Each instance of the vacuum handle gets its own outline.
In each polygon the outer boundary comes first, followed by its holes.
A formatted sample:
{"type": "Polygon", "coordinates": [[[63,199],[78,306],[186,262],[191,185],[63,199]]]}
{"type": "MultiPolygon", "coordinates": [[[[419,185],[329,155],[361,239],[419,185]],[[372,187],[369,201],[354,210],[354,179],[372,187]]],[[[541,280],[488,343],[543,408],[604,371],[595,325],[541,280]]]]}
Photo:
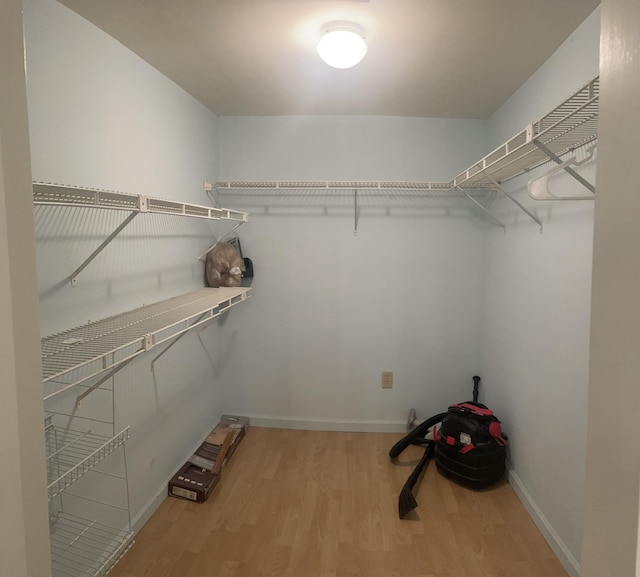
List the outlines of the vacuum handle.
{"type": "Polygon", "coordinates": [[[473,376],[473,384],[474,382],[473,389],[473,402],[478,402],[479,389],[480,377],[478,376],[473,376]]]}

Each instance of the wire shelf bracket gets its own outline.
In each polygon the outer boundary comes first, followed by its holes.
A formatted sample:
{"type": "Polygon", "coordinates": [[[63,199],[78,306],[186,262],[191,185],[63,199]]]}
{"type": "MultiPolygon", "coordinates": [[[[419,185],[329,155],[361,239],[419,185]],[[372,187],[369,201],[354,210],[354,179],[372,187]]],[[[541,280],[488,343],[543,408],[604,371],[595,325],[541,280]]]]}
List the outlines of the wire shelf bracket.
{"type": "MultiPolygon", "coordinates": [[[[172,341],[150,361],[150,371],[155,375],[155,365],[158,360],[165,354],[185,336],[188,332],[182,332],[174,337],[172,341]]],[[[204,330],[208,325],[206,324],[202,325],[201,324],[202,319],[205,319],[206,313],[196,319],[194,325],[201,325],[200,328],[199,331],[204,330]]],[[[217,317],[207,319],[212,323],[217,317]]]]}
{"type": "Polygon", "coordinates": [[[472,202],[479,208],[492,220],[498,225],[503,228],[503,231],[506,231],[506,226],[498,219],[486,208],[479,202],[469,194],[462,188],[457,186],[453,187],[459,190],[472,202]]]}
{"type": "Polygon", "coordinates": [[[83,400],[89,396],[93,392],[100,387],[107,381],[113,377],[117,373],[131,362],[135,359],[135,356],[124,361],[120,364],[112,368],[108,374],[86,389],[84,392],[77,396],[76,401],[76,409],[78,410],[81,408],[83,400]]]}
{"type": "Polygon", "coordinates": [[[70,283],[72,287],[75,287],[77,283],[77,277],[117,236],[138,214],[137,212],[132,212],[94,251],[69,277],[70,283]]]}
{"type": "Polygon", "coordinates": [[[512,194],[507,191],[496,181],[489,175],[485,174],[486,178],[494,185],[494,187],[515,204],[526,214],[535,222],[538,224],[540,233],[542,233],[543,227],[542,221],[534,214],[515,198],[512,194]]]}

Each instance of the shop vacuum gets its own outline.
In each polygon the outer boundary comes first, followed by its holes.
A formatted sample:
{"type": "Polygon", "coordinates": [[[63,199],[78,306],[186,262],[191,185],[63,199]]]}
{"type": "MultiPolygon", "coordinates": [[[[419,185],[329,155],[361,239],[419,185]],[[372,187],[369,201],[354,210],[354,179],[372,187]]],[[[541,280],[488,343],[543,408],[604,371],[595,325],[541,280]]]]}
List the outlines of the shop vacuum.
{"type": "Polygon", "coordinates": [[[449,406],[446,412],[439,413],[422,422],[392,447],[389,452],[390,459],[395,459],[410,445],[424,446],[425,452],[403,487],[399,497],[399,515],[402,519],[418,505],[412,491],[421,473],[429,461],[434,457],[438,472],[458,484],[471,489],[484,489],[494,484],[501,479],[505,471],[507,437],[502,430],[500,421],[488,407],[478,401],[480,377],[473,376],[473,400],[449,406]]]}

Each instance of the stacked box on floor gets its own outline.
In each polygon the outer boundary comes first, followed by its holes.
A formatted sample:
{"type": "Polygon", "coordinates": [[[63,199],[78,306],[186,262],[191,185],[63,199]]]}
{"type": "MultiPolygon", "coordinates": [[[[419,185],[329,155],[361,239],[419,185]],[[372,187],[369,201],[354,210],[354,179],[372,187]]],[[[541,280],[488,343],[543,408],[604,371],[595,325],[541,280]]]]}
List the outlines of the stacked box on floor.
{"type": "Polygon", "coordinates": [[[249,425],[249,418],[224,414],[216,426],[185,464],[178,471],[169,483],[169,495],[197,502],[205,502],[220,479],[222,470],[244,436],[249,425]]]}

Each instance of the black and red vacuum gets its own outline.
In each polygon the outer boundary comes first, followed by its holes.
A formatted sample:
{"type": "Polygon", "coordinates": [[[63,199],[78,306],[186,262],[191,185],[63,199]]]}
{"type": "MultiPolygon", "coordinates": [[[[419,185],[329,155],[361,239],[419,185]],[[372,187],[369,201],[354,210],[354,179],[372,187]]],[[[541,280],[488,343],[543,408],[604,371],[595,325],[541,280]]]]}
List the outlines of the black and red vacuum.
{"type": "Polygon", "coordinates": [[[444,476],[461,485],[473,489],[485,489],[501,479],[505,471],[507,437],[502,430],[500,421],[488,407],[478,401],[480,377],[474,375],[473,400],[449,406],[447,412],[439,413],[424,421],[394,445],[389,452],[390,458],[395,459],[410,445],[417,445],[425,448],[424,454],[402,488],[399,498],[399,517],[404,517],[417,506],[412,490],[429,460],[435,457],[437,470],[444,476]]]}

